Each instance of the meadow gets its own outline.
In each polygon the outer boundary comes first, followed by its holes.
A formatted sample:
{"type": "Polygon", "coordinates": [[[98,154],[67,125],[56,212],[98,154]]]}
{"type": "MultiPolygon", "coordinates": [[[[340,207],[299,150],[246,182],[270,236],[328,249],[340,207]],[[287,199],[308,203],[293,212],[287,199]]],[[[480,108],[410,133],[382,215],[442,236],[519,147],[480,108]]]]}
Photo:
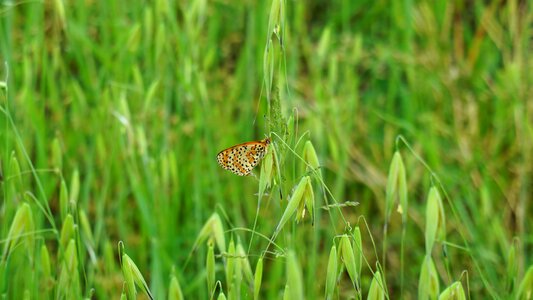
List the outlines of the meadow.
{"type": "Polygon", "coordinates": [[[0,2],[0,294],[3,299],[339,299],[533,299],[533,54],[533,2],[520,0],[488,1],[363,0],[303,1],[267,0],[229,1],[186,0],[181,1],[8,0],[0,2]],[[270,137],[265,156],[250,176],[238,176],[218,166],[218,151],[246,142],[259,141],[270,137]]]}

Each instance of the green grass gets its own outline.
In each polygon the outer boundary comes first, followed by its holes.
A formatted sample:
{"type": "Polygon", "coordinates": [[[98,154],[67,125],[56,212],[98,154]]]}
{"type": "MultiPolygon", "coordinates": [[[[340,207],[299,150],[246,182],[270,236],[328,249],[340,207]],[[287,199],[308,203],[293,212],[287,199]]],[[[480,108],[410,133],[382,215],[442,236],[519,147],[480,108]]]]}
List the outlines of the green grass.
{"type": "Polygon", "coordinates": [[[0,294],[6,299],[139,297],[161,299],[324,299],[415,299],[422,298],[465,299],[528,299],[533,292],[533,236],[531,232],[533,183],[533,80],[532,35],[533,5],[528,1],[244,1],[5,1],[0,3],[0,79],[0,250],[0,294]],[[215,156],[224,147],[271,136],[270,154],[252,176],[238,177],[218,167],[215,156]]]}

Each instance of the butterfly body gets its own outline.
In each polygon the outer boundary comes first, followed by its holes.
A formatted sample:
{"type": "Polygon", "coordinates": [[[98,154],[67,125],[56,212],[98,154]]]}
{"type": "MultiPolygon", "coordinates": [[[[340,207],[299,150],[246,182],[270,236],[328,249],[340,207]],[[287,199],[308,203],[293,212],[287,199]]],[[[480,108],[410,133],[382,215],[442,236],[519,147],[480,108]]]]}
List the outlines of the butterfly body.
{"type": "Polygon", "coordinates": [[[250,174],[253,169],[261,160],[265,155],[267,150],[267,146],[271,143],[269,138],[262,139],[264,140],[248,142],[236,145],[221,151],[217,155],[217,161],[221,167],[234,173],[240,176],[245,176],[250,174]]]}

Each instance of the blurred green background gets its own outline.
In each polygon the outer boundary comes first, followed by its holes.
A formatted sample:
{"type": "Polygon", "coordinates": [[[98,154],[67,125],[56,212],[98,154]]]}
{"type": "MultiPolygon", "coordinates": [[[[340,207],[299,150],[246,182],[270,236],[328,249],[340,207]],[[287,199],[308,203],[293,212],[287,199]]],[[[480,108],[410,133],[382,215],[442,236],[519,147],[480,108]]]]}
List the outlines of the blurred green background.
{"type": "Polygon", "coordinates": [[[429,252],[435,265],[431,278],[439,284],[426,295],[431,300],[457,280],[472,299],[520,297],[533,289],[533,271],[525,275],[532,263],[533,127],[533,4],[529,1],[406,0],[400,1],[226,1],[186,0],[127,1],[56,0],[50,1],[4,1],[0,3],[0,105],[1,160],[0,245],[3,250],[0,265],[0,294],[8,299],[63,298],[115,298],[125,295],[129,282],[123,256],[116,246],[123,240],[124,250],[139,269],[155,299],[178,297],[178,285],[186,299],[208,299],[222,292],[229,298],[252,299],[254,287],[247,272],[228,276],[232,258],[230,240],[244,248],[243,271],[248,261],[253,272],[302,176],[311,176],[315,195],[315,216],[296,223],[294,215],[284,226],[263,262],[260,299],[278,299],[301,291],[307,299],[325,299],[326,272],[331,246],[342,248],[338,236],[346,232],[357,246],[354,228],[360,230],[365,262],[355,288],[350,274],[340,269],[347,258],[339,254],[333,299],[367,298],[375,271],[380,270],[388,299],[424,299],[422,265],[427,252],[428,226],[432,221],[427,199],[432,185],[440,191],[439,237],[429,252]],[[272,187],[265,192],[257,218],[259,176],[239,177],[218,167],[215,156],[222,149],[247,141],[262,139],[271,135],[279,160],[272,187]],[[394,151],[400,152],[406,174],[409,206],[400,214],[395,203],[389,220],[386,187],[394,151]],[[214,250],[214,265],[210,265],[210,241],[200,234],[202,227],[215,211],[222,221],[227,251],[214,250]],[[302,157],[306,140],[312,143],[320,161],[321,182],[317,172],[306,170],[302,157]],[[326,203],[359,202],[325,210],[326,203]],[[212,275],[221,283],[211,294],[212,275]],[[256,230],[249,252],[251,230],[256,230]],[[236,290],[239,276],[246,277],[236,290]]]}

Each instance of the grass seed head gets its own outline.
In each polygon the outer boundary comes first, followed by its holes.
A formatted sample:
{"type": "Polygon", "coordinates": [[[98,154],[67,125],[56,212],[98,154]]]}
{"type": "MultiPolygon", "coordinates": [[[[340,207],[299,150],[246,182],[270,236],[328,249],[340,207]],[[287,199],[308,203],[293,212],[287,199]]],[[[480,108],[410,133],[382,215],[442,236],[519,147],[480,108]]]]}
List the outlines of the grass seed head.
{"type": "Polygon", "coordinates": [[[354,246],[353,246],[357,273],[359,277],[361,276],[361,272],[362,266],[363,256],[362,239],[360,229],[357,225],[354,229],[353,235],[354,239],[354,246]]]}
{"type": "Polygon", "coordinates": [[[123,254],[121,259],[122,265],[122,271],[124,278],[124,285],[126,292],[127,298],[130,299],[136,299],[136,293],[135,282],[133,278],[133,272],[129,263],[130,260],[127,254],[123,254]]]}
{"type": "Polygon", "coordinates": [[[438,300],[467,300],[464,290],[460,281],[456,281],[442,292],[439,296],[438,300]]]}
{"type": "Polygon", "coordinates": [[[399,209],[402,213],[402,219],[404,223],[406,222],[408,205],[407,192],[406,174],[405,169],[402,158],[399,151],[396,151],[394,155],[390,166],[389,171],[386,188],[385,222],[388,222],[390,218],[394,204],[398,201],[399,203],[399,209]]]}
{"type": "Polygon", "coordinates": [[[215,261],[214,248],[213,243],[209,243],[207,252],[206,261],[206,271],[207,275],[206,276],[208,293],[210,296],[214,292],[215,286],[215,261]]]}
{"type": "MultiPolygon", "coordinates": [[[[303,210],[303,201],[302,203],[304,193],[306,189],[307,185],[308,176],[304,176],[300,181],[294,190],[293,194],[291,196],[283,214],[276,228],[276,232],[279,232],[287,222],[294,213],[294,212],[300,208],[300,212],[303,210]]],[[[300,213],[298,217],[297,215],[297,221],[300,217],[300,213]]]]}
{"type": "Polygon", "coordinates": [[[330,251],[328,262],[326,278],[325,293],[325,298],[328,299],[332,299],[336,284],[338,273],[338,268],[337,264],[338,260],[337,255],[337,250],[335,244],[333,244],[330,251]]]}
{"type": "Polygon", "coordinates": [[[69,241],[73,238],[76,228],[75,230],[76,225],[74,224],[74,220],[71,214],[67,214],[66,218],[64,219],[63,224],[61,231],[60,238],[60,244],[63,250],[65,250],[69,241]]]}
{"type": "Polygon", "coordinates": [[[347,271],[354,287],[358,285],[358,278],[357,269],[354,252],[350,239],[348,235],[343,235],[340,242],[341,252],[341,256],[347,271]]]}
{"type": "Polygon", "coordinates": [[[217,300],[226,300],[226,297],[224,293],[222,291],[217,298],[217,300]]]}
{"type": "Polygon", "coordinates": [[[170,282],[168,294],[168,299],[171,300],[182,300],[184,299],[183,295],[178,279],[173,275],[170,282]]]}
{"type": "Polygon", "coordinates": [[[259,180],[259,194],[260,196],[264,195],[265,190],[272,186],[272,182],[274,178],[274,174],[273,170],[275,169],[274,158],[275,157],[274,152],[276,151],[274,145],[270,145],[264,158],[261,163],[260,175],[259,180]]]}
{"type": "Polygon", "coordinates": [[[384,300],[386,295],[384,288],[383,281],[381,275],[382,274],[379,271],[375,272],[372,280],[370,286],[367,299],[370,300],[384,300]]]}
{"type": "Polygon", "coordinates": [[[445,218],[442,200],[436,187],[432,187],[430,190],[427,201],[426,212],[426,222],[425,235],[426,251],[426,255],[430,255],[436,238],[443,240],[445,239],[445,218]]]}
{"type": "Polygon", "coordinates": [[[61,180],[60,190],[59,201],[61,220],[65,220],[69,211],[68,194],[68,189],[66,183],[64,179],[61,180]]]}
{"type": "Polygon", "coordinates": [[[258,300],[259,298],[260,289],[262,281],[263,265],[263,259],[264,258],[260,257],[256,265],[256,267],[254,275],[254,300],[258,300]]]}
{"type": "Polygon", "coordinates": [[[303,284],[302,276],[300,267],[295,253],[292,250],[288,252],[287,259],[286,267],[287,275],[287,284],[290,288],[289,291],[290,295],[290,299],[298,300],[300,299],[304,299],[303,284]]]}
{"type": "Polygon", "coordinates": [[[528,269],[519,286],[516,299],[531,299],[531,298],[533,294],[533,265],[530,265],[528,269]]]}
{"type": "MultiPolygon", "coordinates": [[[[122,260],[123,262],[123,272],[125,268],[129,269],[128,276],[132,276],[128,279],[132,279],[136,286],[140,288],[150,299],[154,299],[153,295],[149,289],[147,284],[142,274],[132,259],[126,254],[125,253],[122,260]]],[[[128,294],[129,298],[130,294],[128,294]]],[[[129,285],[131,284],[130,282],[129,285]]]]}
{"type": "Polygon", "coordinates": [[[26,203],[22,203],[19,207],[16,212],[7,235],[6,240],[3,251],[2,262],[6,260],[10,252],[16,247],[18,243],[21,239],[24,234],[26,234],[25,240],[28,242],[27,248],[32,250],[33,238],[34,224],[32,211],[30,205],[26,203]]]}
{"type": "Polygon", "coordinates": [[[71,297],[74,298],[81,297],[81,293],[80,280],[78,269],[78,263],[77,248],[74,239],[70,239],[61,260],[62,267],[58,283],[58,289],[61,296],[67,298],[71,297]]]}
{"type": "Polygon", "coordinates": [[[314,147],[311,141],[307,140],[305,144],[303,153],[303,157],[304,161],[309,165],[307,166],[306,167],[307,171],[311,171],[312,172],[314,170],[318,172],[319,174],[320,170],[320,164],[314,147]],[[308,169],[312,167],[312,170],[308,169]]]}
{"type": "Polygon", "coordinates": [[[221,253],[226,252],[226,246],[225,242],[224,229],[219,215],[215,211],[211,216],[205,223],[198,235],[194,244],[193,249],[194,250],[202,243],[206,241],[207,239],[211,237],[215,239],[218,248],[221,253]]]}
{"type": "Polygon", "coordinates": [[[40,256],[41,264],[41,268],[43,276],[43,277],[48,278],[51,276],[51,269],[50,258],[48,250],[45,244],[44,243],[41,247],[40,256]]]}
{"type": "Polygon", "coordinates": [[[234,277],[235,273],[235,268],[236,262],[237,264],[235,257],[235,244],[233,240],[234,239],[231,239],[229,245],[227,254],[226,259],[226,270],[225,268],[226,274],[227,286],[230,287],[233,282],[234,277]]]}
{"type": "Polygon", "coordinates": [[[435,299],[439,293],[439,283],[438,274],[435,265],[431,256],[425,256],[422,264],[421,269],[419,280],[418,293],[418,299],[435,299]]]}

